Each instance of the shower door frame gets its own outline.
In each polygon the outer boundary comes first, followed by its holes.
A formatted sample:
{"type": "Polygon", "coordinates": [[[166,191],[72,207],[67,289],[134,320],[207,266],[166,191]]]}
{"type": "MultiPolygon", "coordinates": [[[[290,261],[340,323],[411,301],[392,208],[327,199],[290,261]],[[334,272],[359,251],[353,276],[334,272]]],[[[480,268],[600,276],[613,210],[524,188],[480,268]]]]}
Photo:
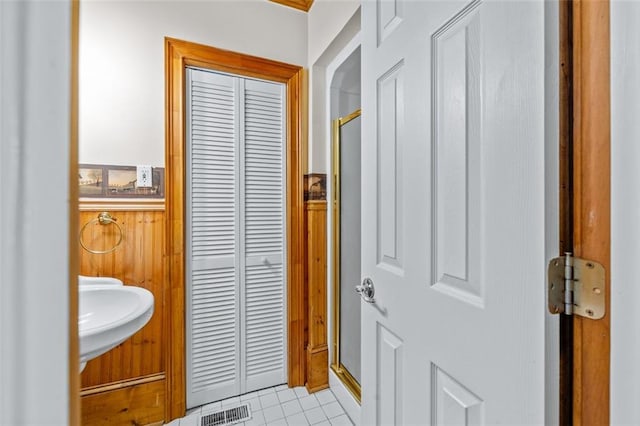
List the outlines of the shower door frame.
{"type": "Polygon", "coordinates": [[[333,176],[333,278],[333,299],[332,303],[333,317],[333,335],[332,339],[333,353],[331,367],[332,370],[354,397],[359,404],[361,401],[361,385],[340,361],[340,306],[341,300],[340,296],[341,282],[340,277],[341,269],[340,265],[341,245],[340,224],[341,226],[340,203],[341,198],[340,161],[340,127],[361,116],[361,109],[359,108],[346,116],[332,121],[333,176]]]}
{"type": "Polygon", "coordinates": [[[164,299],[167,304],[165,354],[166,364],[165,421],[183,417],[186,411],[185,290],[185,227],[186,163],[185,102],[186,96],[185,69],[189,66],[281,83],[286,86],[286,197],[287,273],[287,342],[286,349],[288,386],[304,386],[306,379],[305,337],[307,304],[304,295],[306,254],[305,245],[305,223],[303,193],[303,178],[306,154],[307,95],[306,91],[307,71],[302,67],[166,37],[165,48],[166,213],[166,264],[169,284],[166,289],[164,299]]]}

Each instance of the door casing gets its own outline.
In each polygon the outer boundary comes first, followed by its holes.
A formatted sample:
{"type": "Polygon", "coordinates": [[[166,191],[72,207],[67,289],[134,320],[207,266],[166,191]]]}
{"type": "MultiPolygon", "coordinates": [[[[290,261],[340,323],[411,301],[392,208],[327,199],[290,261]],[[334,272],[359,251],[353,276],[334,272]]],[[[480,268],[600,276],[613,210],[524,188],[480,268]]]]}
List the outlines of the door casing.
{"type": "Polygon", "coordinates": [[[166,410],[165,417],[167,421],[184,416],[186,407],[185,324],[185,183],[185,66],[191,66],[282,83],[286,85],[287,94],[286,199],[287,264],[288,382],[289,386],[304,385],[306,372],[305,353],[306,303],[304,298],[305,232],[303,193],[303,177],[306,153],[305,149],[306,117],[304,113],[306,72],[302,67],[274,61],[171,38],[165,38],[166,144],[166,213],[167,220],[166,248],[168,279],[164,299],[168,305],[165,327],[168,331],[165,343],[166,371],[166,410]]]}
{"type": "Polygon", "coordinates": [[[574,425],[593,425],[610,424],[610,382],[611,280],[611,165],[610,108],[610,4],[608,0],[591,1],[587,0],[572,0],[567,6],[571,8],[571,109],[570,115],[572,150],[572,209],[573,251],[575,256],[599,262],[604,266],[606,273],[605,289],[606,313],[601,320],[592,320],[576,316],[570,319],[573,326],[572,359],[573,388],[572,419],[574,425]]]}

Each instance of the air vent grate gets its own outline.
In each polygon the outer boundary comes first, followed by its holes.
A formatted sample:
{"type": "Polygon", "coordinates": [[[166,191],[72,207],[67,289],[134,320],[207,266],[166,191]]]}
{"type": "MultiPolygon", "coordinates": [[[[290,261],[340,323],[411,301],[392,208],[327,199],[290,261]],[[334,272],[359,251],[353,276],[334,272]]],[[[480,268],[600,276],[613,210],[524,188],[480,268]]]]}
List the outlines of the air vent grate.
{"type": "Polygon", "coordinates": [[[231,425],[250,419],[252,415],[247,404],[241,406],[210,414],[201,416],[201,426],[231,425]]]}

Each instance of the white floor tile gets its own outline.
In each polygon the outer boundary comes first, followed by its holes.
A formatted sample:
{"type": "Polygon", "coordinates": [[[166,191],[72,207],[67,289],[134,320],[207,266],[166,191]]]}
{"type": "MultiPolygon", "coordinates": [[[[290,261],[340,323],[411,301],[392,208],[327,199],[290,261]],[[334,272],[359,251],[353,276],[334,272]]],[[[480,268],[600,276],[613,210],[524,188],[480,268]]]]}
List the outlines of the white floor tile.
{"type": "Polygon", "coordinates": [[[252,417],[249,421],[248,419],[245,423],[245,426],[261,426],[265,424],[265,421],[263,413],[260,409],[256,411],[252,411],[252,417]]]}
{"type": "Polygon", "coordinates": [[[258,411],[262,410],[262,407],[258,397],[255,397],[257,398],[242,401],[241,405],[242,404],[245,404],[249,405],[251,411],[258,411]]]}
{"type": "Polygon", "coordinates": [[[272,393],[273,394],[267,394],[259,397],[260,403],[263,409],[280,404],[280,402],[276,394],[272,393]]]}
{"type": "Polygon", "coordinates": [[[320,405],[318,401],[314,395],[308,395],[310,396],[303,397],[299,399],[299,401],[303,409],[304,410],[308,410],[317,407],[321,406],[320,405]]]}
{"type": "Polygon", "coordinates": [[[272,393],[275,393],[275,388],[271,387],[270,388],[266,388],[258,391],[258,393],[260,396],[265,395],[272,393]]]}
{"type": "Polygon", "coordinates": [[[276,406],[269,407],[264,409],[263,412],[265,420],[265,423],[269,425],[276,420],[285,418],[284,413],[280,405],[276,405],[276,406]]]}
{"type": "Polygon", "coordinates": [[[237,407],[242,404],[239,397],[233,397],[235,398],[231,398],[221,401],[222,409],[224,410],[237,407]]]}
{"type": "Polygon", "coordinates": [[[309,425],[308,421],[305,416],[302,412],[289,416],[286,417],[286,420],[289,426],[305,426],[309,425]]]}
{"type": "Polygon", "coordinates": [[[326,389],[321,391],[314,394],[322,406],[323,405],[324,405],[334,401],[336,401],[336,399],[330,389],[326,389]]]}
{"type": "Polygon", "coordinates": [[[201,407],[196,407],[191,409],[190,409],[186,411],[186,416],[196,413],[201,413],[201,407]]]}
{"type": "Polygon", "coordinates": [[[194,413],[181,419],[180,420],[180,426],[199,426],[198,422],[200,418],[200,414],[196,413],[194,413]]]}
{"type": "Polygon", "coordinates": [[[255,391],[240,396],[241,401],[250,400],[258,397],[259,395],[257,391],[255,391]]]}
{"type": "Polygon", "coordinates": [[[285,416],[289,416],[294,414],[301,413],[303,410],[298,400],[294,399],[295,400],[288,401],[282,404],[281,405],[284,412],[285,416]]]}
{"type": "Polygon", "coordinates": [[[335,401],[322,406],[322,408],[324,412],[329,419],[345,414],[344,411],[340,405],[337,401],[335,401]]]}
{"type": "Polygon", "coordinates": [[[320,407],[317,407],[309,410],[305,410],[304,413],[310,424],[314,424],[319,423],[327,419],[326,415],[320,407]]]}
{"type": "Polygon", "coordinates": [[[180,422],[180,419],[175,419],[169,423],[166,423],[165,426],[179,426],[180,422]]]}
{"type": "Polygon", "coordinates": [[[171,422],[169,426],[198,426],[200,416],[246,404],[250,407],[252,418],[238,426],[277,426],[281,425],[296,426],[318,425],[323,426],[349,426],[353,424],[329,389],[312,394],[308,393],[305,387],[288,388],[286,384],[273,387],[215,402],[191,409],[186,417],[171,422]]]}
{"type": "Polygon", "coordinates": [[[201,408],[201,412],[202,414],[206,413],[210,413],[214,412],[219,411],[222,409],[222,405],[220,401],[216,402],[215,402],[202,406],[201,408]]]}
{"type": "Polygon", "coordinates": [[[344,414],[337,417],[330,419],[331,425],[334,426],[353,426],[353,424],[349,418],[346,414],[344,414]]]}
{"type": "Polygon", "coordinates": [[[280,400],[280,403],[282,403],[293,400],[297,399],[297,395],[295,393],[292,389],[285,389],[287,390],[282,390],[277,392],[278,399],[280,400]]]}
{"type": "Polygon", "coordinates": [[[299,399],[300,398],[310,395],[309,394],[307,390],[306,387],[298,387],[294,388],[294,391],[299,399]]]}

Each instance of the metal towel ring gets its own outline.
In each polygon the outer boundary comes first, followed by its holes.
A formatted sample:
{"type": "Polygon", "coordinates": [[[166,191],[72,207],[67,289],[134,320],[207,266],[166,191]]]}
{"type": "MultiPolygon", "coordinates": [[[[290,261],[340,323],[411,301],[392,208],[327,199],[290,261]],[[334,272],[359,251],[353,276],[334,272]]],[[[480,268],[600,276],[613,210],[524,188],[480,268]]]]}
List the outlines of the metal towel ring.
{"type": "Polygon", "coordinates": [[[91,220],[84,225],[81,229],[79,235],[79,241],[81,246],[86,250],[91,253],[96,254],[106,254],[112,252],[122,243],[123,237],[123,232],[122,228],[116,221],[117,219],[112,217],[109,212],[101,212],[96,218],[91,220]],[[87,247],[84,242],[82,237],[86,227],[94,223],[98,223],[102,225],[115,224],[119,232],[119,238],[115,245],[111,249],[105,250],[94,250],[87,247]]]}

